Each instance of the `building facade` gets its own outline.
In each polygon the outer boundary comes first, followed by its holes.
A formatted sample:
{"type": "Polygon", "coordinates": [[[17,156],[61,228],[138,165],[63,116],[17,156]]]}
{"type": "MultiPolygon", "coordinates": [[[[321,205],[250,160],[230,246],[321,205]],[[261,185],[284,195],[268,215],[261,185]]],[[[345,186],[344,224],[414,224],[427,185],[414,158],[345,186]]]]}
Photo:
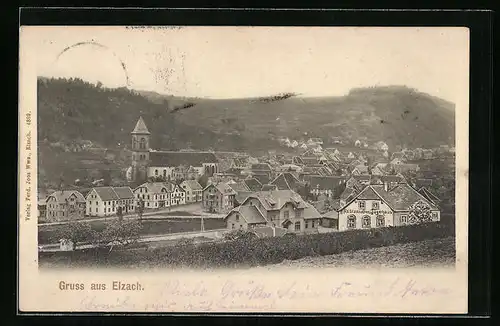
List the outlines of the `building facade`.
{"type": "Polygon", "coordinates": [[[53,193],[46,198],[46,220],[49,222],[54,222],[79,219],[84,218],[86,204],[85,199],[80,192],[72,190],[63,190],[61,191],[57,191],[53,193]]]}
{"type": "Polygon", "coordinates": [[[86,215],[94,217],[94,216],[103,217],[116,215],[119,209],[121,209],[123,214],[132,213],[135,209],[134,195],[131,188],[127,187],[97,187],[91,189],[85,198],[86,204],[86,215]]]}
{"type": "Polygon", "coordinates": [[[202,193],[203,189],[201,185],[195,180],[184,180],[180,185],[180,186],[185,192],[185,202],[188,203],[192,203],[201,202],[202,198],[202,193]]]}
{"type": "Polygon", "coordinates": [[[203,198],[202,205],[204,210],[207,211],[217,213],[226,213],[233,209],[235,204],[235,198],[237,193],[228,185],[224,183],[217,184],[211,184],[204,188],[202,194],[203,198]]]}

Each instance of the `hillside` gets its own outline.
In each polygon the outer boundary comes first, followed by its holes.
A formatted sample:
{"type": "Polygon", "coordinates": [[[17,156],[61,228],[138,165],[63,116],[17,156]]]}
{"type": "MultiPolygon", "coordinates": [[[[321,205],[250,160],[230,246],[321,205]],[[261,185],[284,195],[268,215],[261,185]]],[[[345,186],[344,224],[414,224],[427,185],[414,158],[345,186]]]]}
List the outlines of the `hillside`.
{"type": "MultiPolygon", "coordinates": [[[[64,170],[76,177],[72,171],[79,168],[63,162],[80,161],[69,153],[54,149],[54,143],[72,144],[91,141],[93,147],[124,151],[128,147],[131,131],[141,114],[152,134],[152,147],[158,149],[185,149],[242,150],[254,153],[277,147],[277,138],[282,136],[296,138],[317,136],[327,140],[330,135],[352,140],[363,137],[372,143],[383,139],[392,148],[397,145],[415,147],[432,147],[442,144],[454,144],[454,112],[453,105],[441,99],[404,87],[379,87],[352,90],[348,95],[341,97],[302,98],[289,93],[280,97],[241,99],[216,99],[182,98],[145,91],[133,91],[125,88],[109,89],[77,79],[58,79],[38,78],[38,138],[40,146],[40,172],[49,180],[53,180],[55,175],[64,170]]],[[[117,172],[127,166],[127,159],[122,154],[119,164],[109,168],[117,172]]],[[[114,158],[111,163],[118,163],[114,158]]]]}

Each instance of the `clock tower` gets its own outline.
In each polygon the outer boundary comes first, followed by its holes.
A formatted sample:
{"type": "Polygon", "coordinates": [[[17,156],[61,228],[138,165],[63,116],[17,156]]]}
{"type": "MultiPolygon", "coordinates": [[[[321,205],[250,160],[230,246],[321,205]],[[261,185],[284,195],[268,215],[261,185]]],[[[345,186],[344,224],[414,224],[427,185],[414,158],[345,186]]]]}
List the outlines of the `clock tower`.
{"type": "Polygon", "coordinates": [[[140,117],[136,124],[135,129],[131,132],[132,140],[132,180],[136,182],[142,182],[147,180],[147,169],[149,164],[150,144],[150,133],[142,117],[140,117]]]}

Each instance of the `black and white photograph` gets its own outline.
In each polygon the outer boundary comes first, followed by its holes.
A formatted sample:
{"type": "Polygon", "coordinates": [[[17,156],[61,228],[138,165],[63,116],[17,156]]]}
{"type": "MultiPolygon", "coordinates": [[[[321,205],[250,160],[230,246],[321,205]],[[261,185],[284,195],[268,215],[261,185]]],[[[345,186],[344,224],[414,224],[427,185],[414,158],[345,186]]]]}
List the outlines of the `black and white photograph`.
{"type": "MultiPolygon", "coordinates": [[[[32,152],[26,154],[34,172],[31,176],[34,215],[30,218],[30,241],[36,241],[35,273],[56,273],[57,282],[50,291],[54,301],[61,292],[148,291],[143,281],[77,282],[63,276],[90,270],[95,273],[183,271],[187,273],[235,273],[241,275],[308,270],[306,277],[314,281],[314,271],[345,269],[405,274],[406,269],[433,271],[467,269],[467,232],[458,228],[467,224],[467,212],[459,203],[467,201],[466,189],[458,187],[462,169],[467,169],[467,135],[461,132],[468,114],[468,33],[466,29],[429,27],[305,27],[127,26],[25,27],[25,42],[36,81],[29,81],[35,92],[28,116],[34,131],[28,136],[32,152]]],[[[450,293],[403,280],[395,281],[389,292],[416,297],[423,302],[447,301],[426,292],[450,293]]],[[[325,283],[319,287],[336,297],[370,296],[349,288],[350,283],[325,283]]],[[[237,277],[227,277],[222,296],[242,297],[237,277]]],[[[203,311],[235,311],[239,307],[213,301],[197,307],[203,311]]],[[[95,297],[84,297],[83,309],[99,308],[95,297]]],[[[293,290],[278,290],[277,305],[283,297],[294,297],[293,290]]],[[[165,291],[184,291],[172,281],[165,291]]],[[[168,310],[190,310],[179,305],[158,308],[168,310]]],[[[267,300],[273,296],[261,289],[256,292],[267,300]]],[[[113,301],[116,309],[127,308],[113,301]]]]}

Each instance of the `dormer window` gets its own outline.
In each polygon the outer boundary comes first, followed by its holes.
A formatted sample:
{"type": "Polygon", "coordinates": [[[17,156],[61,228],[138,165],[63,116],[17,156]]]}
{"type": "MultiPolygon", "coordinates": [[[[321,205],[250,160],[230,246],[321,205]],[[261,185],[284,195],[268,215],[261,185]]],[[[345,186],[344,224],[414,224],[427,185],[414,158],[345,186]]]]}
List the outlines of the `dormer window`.
{"type": "Polygon", "coordinates": [[[366,205],[365,201],[359,201],[358,204],[358,206],[360,210],[364,210],[366,206],[366,205]]]}

